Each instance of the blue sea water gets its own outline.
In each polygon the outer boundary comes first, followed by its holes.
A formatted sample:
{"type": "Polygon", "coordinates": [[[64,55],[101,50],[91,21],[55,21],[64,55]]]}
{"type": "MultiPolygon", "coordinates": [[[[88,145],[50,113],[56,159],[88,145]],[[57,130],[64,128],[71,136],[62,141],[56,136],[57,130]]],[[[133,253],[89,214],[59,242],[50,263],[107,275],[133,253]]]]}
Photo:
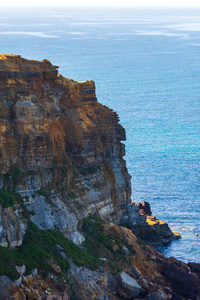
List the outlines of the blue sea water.
{"type": "Polygon", "coordinates": [[[146,9],[122,8],[118,9],[110,8],[46,8],[1,8],[0,15],[0,53],[19,54],[26,58],[41,60],[47,58],[54,64],[60,66],[60,73],[69,78],[80,80],[95,79],[98,100],[118,112],[122,124],[125,128],[127,134],[126,149],[126,158],[129,171],[132,177],[132,198],[134,202],[149,201],[154,215],[158,218],[169,223],[172,229],[177,230],[181,233],[182,239],[172,243],[167,247],[161,249],[166,256],[173,256],[186,262],[191,261],[200,262],[200,237],[195,236],[196,232],[200,234],[200,95],[200,9],[146,9]]]}

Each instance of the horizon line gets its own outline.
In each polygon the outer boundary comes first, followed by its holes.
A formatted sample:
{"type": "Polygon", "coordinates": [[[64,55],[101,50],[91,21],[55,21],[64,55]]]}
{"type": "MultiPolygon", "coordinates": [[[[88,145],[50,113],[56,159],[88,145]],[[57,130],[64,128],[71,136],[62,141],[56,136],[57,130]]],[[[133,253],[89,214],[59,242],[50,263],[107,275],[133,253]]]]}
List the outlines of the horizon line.
{"type": "Polygon", "coordinates": [[[64,7],[77,8],[148,8],[146,9],[153,8],[172,8],[172,9],[176,8],[180,9],[189,8],[193,9],[196,8],[200,8],[200,2],[199,5],[192,6],[190,5],[183,5],[179,6],[177,5],[171,6],[173,5],[139,5],[119,5],[121,4],[115,5],[92,5],[94,4],[76,5],[67,4],[63,5],[64,4],[58,5],[60,4],[54,5],[56,4],[45,5],[41,4],[41,5],[36,4],[36,5],[33,4],[29,5],[25,4],[11,5],[4,5],[0,4],[0,7],[9,8],[24,8],[22,7],[27,8],[36,7],[40,8],[43,7],[47,8],[54,7],[60,8],[64,7]]]}

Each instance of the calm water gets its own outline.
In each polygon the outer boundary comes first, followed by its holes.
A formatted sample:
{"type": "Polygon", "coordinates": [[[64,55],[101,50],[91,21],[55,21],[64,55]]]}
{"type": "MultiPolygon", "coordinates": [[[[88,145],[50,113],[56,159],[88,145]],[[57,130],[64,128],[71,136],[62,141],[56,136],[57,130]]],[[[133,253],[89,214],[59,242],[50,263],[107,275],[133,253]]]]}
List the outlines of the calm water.
{"type": "Polygon", "coordinates": [[[27,58],[40,60],[47,58],[54,64],[60,66],[60,73],[67,77],[78,80],[93,79],[96,83],[98,100],[117,111],[127,132],[126,157],[129,171],[132,176],[133,201],[150,201],[154,215],[170,224],[173,229],[180,231],[183,238],[162,250],[168,256],[173,256],[184,261],[193,261],[200,262],[200,237],[193,236],[197,231],[200,235],[200,223],[199,219],[200,209],[200,70],[200,10],[181,10],[103,9],[77,9],[57,8],[27,9],[1,8],[0,15],[0,53],[19,54],[27,58]]]}

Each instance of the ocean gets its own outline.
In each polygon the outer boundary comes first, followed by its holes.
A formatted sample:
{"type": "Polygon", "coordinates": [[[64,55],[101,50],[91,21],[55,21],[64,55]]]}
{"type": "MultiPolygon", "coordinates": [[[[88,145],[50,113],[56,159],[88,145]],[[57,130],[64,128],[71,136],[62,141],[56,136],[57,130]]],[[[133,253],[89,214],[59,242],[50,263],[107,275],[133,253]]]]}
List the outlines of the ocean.
{"type": "Polygon", "coordinates": [[[127,135],[126,148],[126,159],[129,172],[132,177],[132,198],[134,202],[148,201],[151,205],[153,215],[169,224],[173,230],[178,230],[183,238],[174,242],[168,246],[160,249],[167,257],[172,256],[185,262],[191,261],[200,262],[200,237],[194,235],[200,232],[200,81],[200,9],[186,9],[94,8],[5,8],[1,7],[0,16],[0,53],[19,54],[24,58],[40,60],[46,58],[56,65],[60,66],[59,72],[66,77],[78,80],[93,79],[96,83],[96,90],[98,101],[114,109],[119,115],[121,124],[125,127],[127,135]]]}

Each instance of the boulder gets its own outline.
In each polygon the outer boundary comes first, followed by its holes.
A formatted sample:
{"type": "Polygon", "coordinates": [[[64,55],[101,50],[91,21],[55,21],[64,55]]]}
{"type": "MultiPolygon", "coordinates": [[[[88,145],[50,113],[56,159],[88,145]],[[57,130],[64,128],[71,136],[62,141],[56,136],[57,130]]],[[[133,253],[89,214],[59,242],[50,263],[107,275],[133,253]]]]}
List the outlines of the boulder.
{"type": "Polygon", "coordinates": [[[61,267],[57,264],[54,262],[52,258],[48,259],[46,259],[47,262],[51,267],[54,272],[58,274],[59,273],[61,272],[61,267]]]}
{"type": "Polygon", "coordinates": [[[77,245],[81,245],[85,240],[84,236],[80,233],[81,232],[76,231],[72,233],[71,232],[70,239],[77,245]]]}
{"type": "Polygon", "coordinates": [[[20,266],[15,266],[16,269],[20,275],[24,274],[26,271],[26,266],[24,265],[20,266]]]}
{"type": "Polygon", "coordinates": [[[136,278],[134,279],[138,279],[141,275],[141,273],[137,268],[137,267],[133,265],[128,271],[130,276],[136,278]]]}
{"type": "Polygon", "coordinates": [[[149,282],[144,278],[139,278],[138,282],[139,284],[144,290],[149,291],[150,287],[149,282]]]}
{"type": "Polygon", "coordinates": [[[165,293],[162,289],[159,289],[159,290],[149,294],[145,297],[145,300],[164,300],[168,299],[165,293]]]}
{"type": "Polygon", "coordinates": [[[124,299],[132,299],[138,297],[142,289],[135,279],[134,279],[126,273],[124,272],[123,272],[119,274],[117,278],[118,283],[117,288],[117,294],[123,298],[124,299]]]}
{"type": "Polygon", "coordinates": [[[93,271],[85,267],[78,267],[71,263],[71,266],[69,271],[71,279],[71,281],[73,285],[74,299],[88,300],[103,299],[111,299],[108,297],[114,292],[117,284],[113,276],[109,273],[105,272],[93,271]]]}
{"type": "Polygon", "coordinates": [[[32,290],[28,289],[25,291],[26,297],[27,299],[30,300],[38,299],[39,295],[40,297],[38,290],[34,289],[32,290]]]}
{"type": "Polygon", "coordinates": [[[127,247],[125,246],[123,246],[122,251],[123,249],[123,254],[128,257],[130,253],[127,247]]]}
{"type": "Polygon", "coordinates": [[[187,265],[180,261],[176,260],[176,259],[171,257],[165,260],[162,265],[162,273],[166,276],[170,283],[171,287],[174,292],[184,296],[185,297],[189,297],[189,298],[194,300],[196,287],[194,283],[194,277],[190,269],[187,265]]]}

